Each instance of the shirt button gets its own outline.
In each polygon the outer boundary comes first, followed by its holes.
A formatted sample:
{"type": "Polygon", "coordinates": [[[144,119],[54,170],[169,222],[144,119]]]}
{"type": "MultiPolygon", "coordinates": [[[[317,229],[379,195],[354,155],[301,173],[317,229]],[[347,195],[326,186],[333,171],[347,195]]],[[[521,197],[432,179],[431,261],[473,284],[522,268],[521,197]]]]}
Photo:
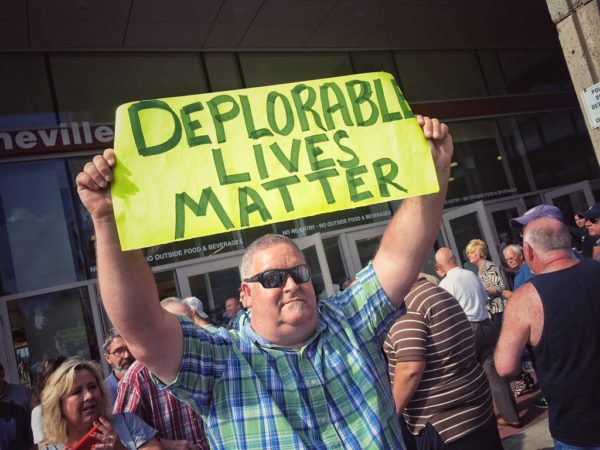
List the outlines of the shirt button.
{"type": "Polygon", "coordinates": [[[317,379],[313,379],[311,380],[310,381],[310,385],[315,386],[319,384],[319,381],[317,379]]]}
{"type": "Polygon", "coordinates": [[[324,416],[323,416],[319,418],[318,421],[320,425],[324,425],[328,423],[328,418],[324,416]]]}

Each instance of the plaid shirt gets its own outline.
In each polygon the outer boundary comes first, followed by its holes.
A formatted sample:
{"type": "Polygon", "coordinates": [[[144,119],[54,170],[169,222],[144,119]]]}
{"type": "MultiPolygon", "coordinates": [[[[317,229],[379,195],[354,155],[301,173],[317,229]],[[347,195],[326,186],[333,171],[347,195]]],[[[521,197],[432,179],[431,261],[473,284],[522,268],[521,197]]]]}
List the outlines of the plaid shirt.
{"type": "Polygon", "coordinates": [[[319,303],[319,318],[316,331],[300,350],[279,347],[270,344],[253,332],[248,322],[240,331],[197,327],[189,320],[180,317],[184,335],[184,353],[179,375],[169,387],[178,397],[187,402],[203,416],[212,449],[348,449],[403,449],[401,433],[390,389],[387,367],[381,348],[388,329],[401,313],[390,302],[377,279],[373,269],[370,265],[357,275],[357,281],[347,290],[319,303]]]}
{"type": "Polygon", "coordinates": [[[130,412],[136,414],[147,423],[158,430],[157,438],[176,440],[187,440],[197,445],[202,450],[209,448],[202,421],[196,412],[185,403],[178,400],[166,390],[160,389],[153,383],[149,372],[146,367],[135,361],[121,379],[118,385],[118,393],[113,412],[130,412]]]}

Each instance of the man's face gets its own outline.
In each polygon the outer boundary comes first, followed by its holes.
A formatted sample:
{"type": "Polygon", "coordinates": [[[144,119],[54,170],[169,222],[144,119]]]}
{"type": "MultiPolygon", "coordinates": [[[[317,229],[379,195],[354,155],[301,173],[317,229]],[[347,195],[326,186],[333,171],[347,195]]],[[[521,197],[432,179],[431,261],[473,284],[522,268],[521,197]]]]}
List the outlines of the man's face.
{"type": "Polygon", "coordinates": [[[117,336],[111,343],[107,353],[104,354],[105,359],[111,366],[119,379],[135,360],[135,359],[131,354],[123,338],[117,336]]]}
{"type": "Polygon", "coordinates": [[[587,219],[585,225],[587,229],[590,236],[595,237],[600,237],[600,218],[597,218],[593,219],[587,219]]]}
{"type": "Polygon", "coordinates": [[[522,264],[522,258],[515,252],[509,249],[503,252],[505,260],[509,268],[514,269],[519,269],[522,264]]]}
{"type": "Polygon", "coordinates": [[[233,298],[230,298],[226,300],[225,305],[225,315],[230,319],[236,316],[237,314],[241,309],[241,307],[237,300],[233,298]]]}
{"type": "MultiPolygon", "coordinates": [[[[266,288],[262,286],[260,282],[242,283],[246,303],[251,311],[251,326],[260,336],[278,345],[298,347],[315,331],[318,316],[315,292],[310,279],[303,283],[296,283],[291,276],[288,276],[283,287],[266,288]]],[[[251,276],[273,269],[289,269],[305,263],[304,256],[296,248],[286,243],[278,243],[269,248],[257,251],[253,258],[251,268],[251,276]]]]}

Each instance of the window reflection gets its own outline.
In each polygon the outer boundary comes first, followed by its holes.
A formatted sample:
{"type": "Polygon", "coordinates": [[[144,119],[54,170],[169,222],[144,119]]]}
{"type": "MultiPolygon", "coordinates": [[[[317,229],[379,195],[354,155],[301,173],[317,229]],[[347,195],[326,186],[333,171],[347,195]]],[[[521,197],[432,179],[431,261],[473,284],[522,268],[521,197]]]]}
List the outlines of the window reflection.
{"type": "Polygon", "coordinates": [[[537,93],[573,90],[572,85],[565,61],[559,49],[545,49],[535,50],[529,49],[527,50],[504,50],[498,51],[498,57],[504,76],[508,94],[537,93]]]}
{"type": "Polygon", "coordinates": [[[399,51],[394,53],[396,60],[400,77],[400,81],[404,89],[404,94],[409,101],[420,101],[478,97],[487,95],[485,84],[479,66],[475,51],[444,51],[399,51]]]}
{"type": "Polygon", "coordinates": [[[196,94],[208,91],[201,60],[198,54],[165,53],[155,54],[142,53],[96,54],[50,54],[50,60],[61,121],[89,121],[93,123],[114,122],[116,106],[126,102],[152,98],[160,98],[196,94]]]}
{"type": "Polygon", "coordinates": [[[247,87],[263,86],[282,83],[346,75],[353,73],[348,53],[339,53],[329,52],[327,53],[244,53],[239,55],[243,74],[247,87]]]}
{"type": "Polygon", "coordinates": [[[490,120],[472,122],[452,123],[450,126],[454,142],[454,153],[447,198],[449,204],[468,203],[486,198],[491,198],[508,195],[511,191],[502,161],[502,155],[499,147],[501,143],[494,122],[490,120]]]}
{"type": "Polygon", "coordinates": [[[589,136],[588,132],[579,132],[574,117],[582,115],[580,110],[561,111],[521,116],[517,118],[523,138],[531,171],[538,189],[543,189],[578,182],[585,179],[597,178],[600,174],[597,160],[589,136]]]}
{"type": "Polygon", "coordinates": [[[100,356],[94,333],[93,318],[87,288],[77,288],[63,291],[15,300],[7,302],[11,330],[15,355],[19,369],[20,383],[30,385],[39,373],[45,360],[51,357],[61,355],[67,357],[77,356],[98,361],[100,356]]]}
{"type": "Polygon", "coordinates": [[[0,228],[0,276],[3,295],[43,288],[85,279],[83,254],[81,250],[81,242],[74,211],[71,187],[64,160],[54,160],[0,165],[0,205],[2,209],[0,228]]]}
{"type": "Polygon", "coordinates": [[[34,127],[49,127],[58,125],[52,102],[51,90],[43,54],[5,54],[1,57],[4,70],[0,70],[0,99],[0,130],[23,129],[34,127]]]}

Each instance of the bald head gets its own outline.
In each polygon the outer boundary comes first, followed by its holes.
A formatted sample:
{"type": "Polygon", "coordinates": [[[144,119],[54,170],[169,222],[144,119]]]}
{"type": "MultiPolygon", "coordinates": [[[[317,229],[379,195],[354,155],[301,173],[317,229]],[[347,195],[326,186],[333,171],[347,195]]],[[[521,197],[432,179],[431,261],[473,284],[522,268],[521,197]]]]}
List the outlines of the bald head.
{"type": "Polygon", "coordinates": [[[450,249],[446,247],[442,247],[436,252],[435,257],[436,263],[441,266],[451,264],[455,266],[457,265],[457,263],[454,255],[450,249]]]}
{"type": "Polygon", "coordinates": [[[435,254],[436,268],[438,275],[443,276],[450,270],[458,266],[454,255],[450,249],[446,247],[441,247],[435,254]]]}
{"type": "Polygon", "coordinates": [[[571,247],[571,238],[568,229],[564,223],[556,219],[548,217],[542,217],[532,221],[525,227],[523,235],[523,242],[532,248],[542,257],[551,253],[566,253],[570,255],[571,247]]]}

